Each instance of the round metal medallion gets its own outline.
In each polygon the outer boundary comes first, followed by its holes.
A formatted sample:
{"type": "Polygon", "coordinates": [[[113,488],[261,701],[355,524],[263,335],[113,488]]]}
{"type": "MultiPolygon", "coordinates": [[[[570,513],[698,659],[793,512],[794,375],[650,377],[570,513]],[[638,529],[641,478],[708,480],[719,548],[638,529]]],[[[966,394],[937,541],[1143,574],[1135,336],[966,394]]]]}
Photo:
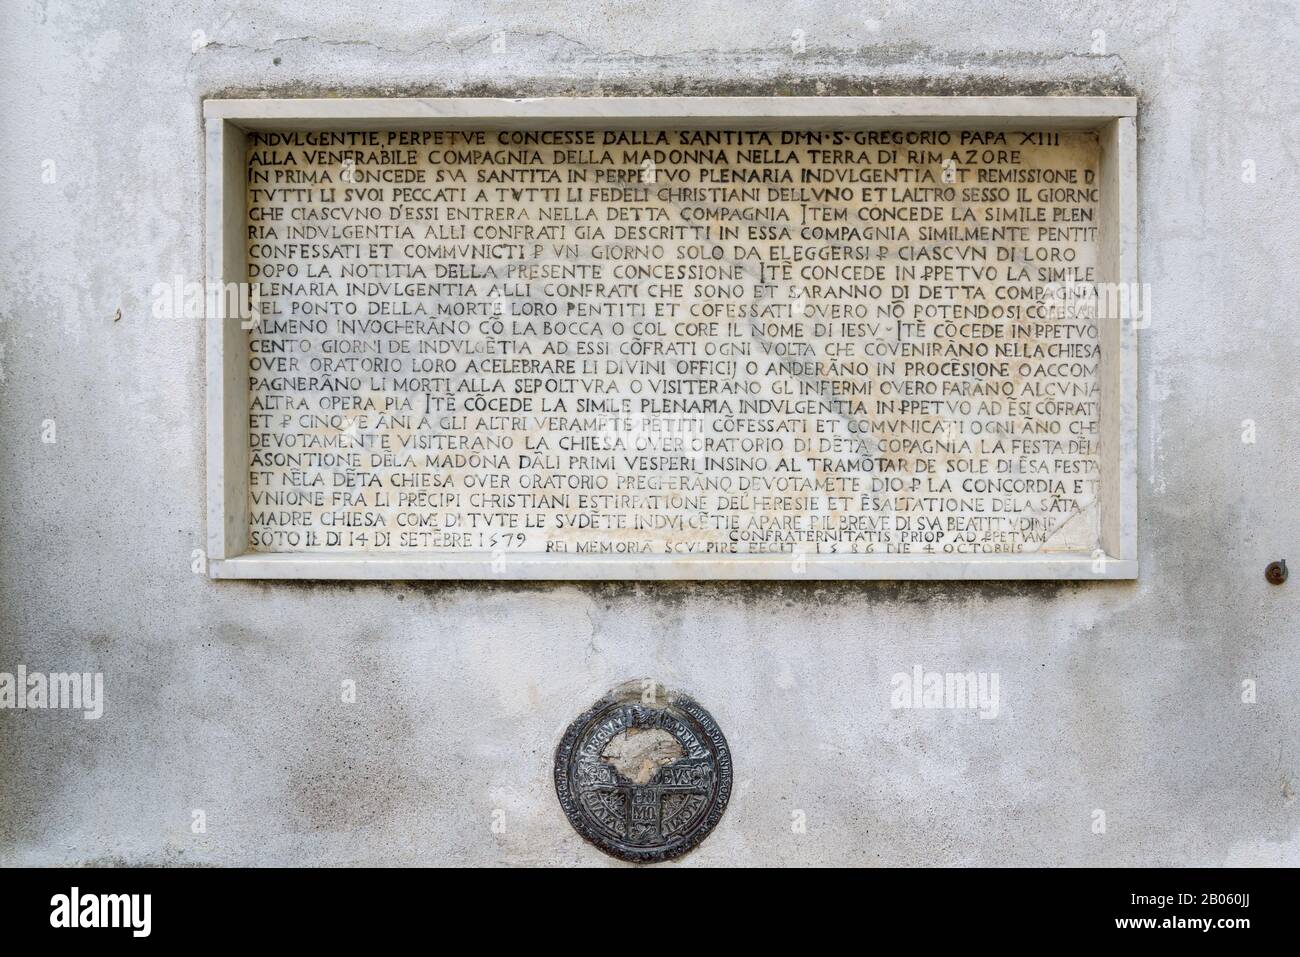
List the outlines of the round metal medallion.
{"type": "Polygon", "coordinates": [[[722,818],[733,785],[731,757],[725,738],[710,714],[690,698],[647,681],[629,683],[610,693],[569,726],[556,752],[555,781],[558,799],[573,827],[586,839],[613,857],[635,862],[658,862],[678,857],[696,847],[722,818]]]}

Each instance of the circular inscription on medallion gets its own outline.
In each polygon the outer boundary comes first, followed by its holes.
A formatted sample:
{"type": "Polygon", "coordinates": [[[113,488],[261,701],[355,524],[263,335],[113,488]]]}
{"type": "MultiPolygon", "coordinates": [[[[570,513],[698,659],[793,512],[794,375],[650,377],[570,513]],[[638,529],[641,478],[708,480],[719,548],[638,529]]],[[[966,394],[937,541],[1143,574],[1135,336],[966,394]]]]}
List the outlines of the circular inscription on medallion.
{"type": "Polygon", "coordinates": [[[731,757],[725,738],[709,713],[687,696],[648,682],[631,682],[610,693],[569,726],[556,752],[555,781],[558,799],[573,827],[586,839],[613,856],[633,862],[658,862],[678,857],[696,847],[720,820],[729,798],[732,784],[731,757]]]}

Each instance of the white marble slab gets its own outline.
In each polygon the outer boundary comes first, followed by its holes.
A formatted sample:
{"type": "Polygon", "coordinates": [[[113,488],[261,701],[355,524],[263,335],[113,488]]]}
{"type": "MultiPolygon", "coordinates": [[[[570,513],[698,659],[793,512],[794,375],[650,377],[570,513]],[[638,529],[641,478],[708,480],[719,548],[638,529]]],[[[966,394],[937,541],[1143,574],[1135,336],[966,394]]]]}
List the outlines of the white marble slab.
{"type": "MultiPolygon", "coordinates": [[[[1097,410],[1091,422],[1065,416],[1057,424],[1096,435],[1095,450],[1027,463],[1030,470],[1072,469],[1097,475],[1085,495],[1075,485],[1070,518],[1054,524],[1046,541],[997,554],[948,554],[869,544],[870,553],[843,554],[843,543],[781,544],[775,539],[752,546],[766,553],[737,554],[724,535],[699,530],[675,542],[651,536],[638,554],[575,554],[601,537],[541,530],[541,518],[527,534],[480,536],[482,547],[397,548],[390,536],[335,536],[286,537],[277,527],[316,528],[363,514],[371,523],[383,504],[356,494],[349,503],[317,495],[309,508],[278,514],[259,507],[257,493],[306,489],[301,470],[248,468],[250,434],[261,443],[295,438],[288,416],[278,431],[258,411],[280,386],[253,385],[250,428],[250,338],[259,350],[259,327],[247,331],[236,318],[209,317],[209,572],[215,578],[670,579],[1105,579],[1137,577],[1135,494],[1136,349],[1133,321],[1098,321],[1096,380],[1097,410]],[[680,554],[685,546],[720,550],[706,554],[680,554]]],[[[1135,283],[1134,101],[1129,98],[701,98],[490,100],[269,100],[208,101],[208,281],[240,282],[252,257],[284,253],[275,229],[261,247],[245,239],[259,228],[246,217],[247,147],[260,141],[244,131],[442,129],[789,129],[1064,130],[1067,146],[1012,164],[1087,166],[1098,181],[1096,208],[1072,210],[1099,223],[1095,241],[1045,243],[1056,252],[1066,249],[1108,283],[1135,283]],[[1087,158],[1088,131],[1095,131],[1092,159],[1087,158]]],[[[308,214],[326,204],[308,188],[289,202],[263,196],[258,210],[308,214]]],[[[263,305],[266,310],[299,308],[304,292],[289,285],[281,303],[263,305]]],[[[272,165],[283,160],[271,139],[261,159],[272,165]]],[[[634,545],[639,533],[619,532],[608,536],[634,545]]],[[[755,153],[754,163],[781,163],[778,151],[769,159],[755,153]]],[[[970,202],[982,215],[991,204],[970,202]]],[[[567,469],[557,457],[546,468],[567,469]]],[[[586,204],[604,217],[610,210],[586,204]]]]}

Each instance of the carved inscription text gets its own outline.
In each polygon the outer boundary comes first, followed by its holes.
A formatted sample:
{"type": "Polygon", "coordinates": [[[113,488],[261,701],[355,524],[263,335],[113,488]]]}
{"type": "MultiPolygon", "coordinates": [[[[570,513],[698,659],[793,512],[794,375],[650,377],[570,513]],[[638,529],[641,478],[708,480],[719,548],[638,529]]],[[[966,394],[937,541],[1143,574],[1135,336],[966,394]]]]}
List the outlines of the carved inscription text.
{"type": "Polygon", "coordinates": [[[789,553],[974,555],[1092,550],[1098,541],[1098,327],[1090,301],[1061,294],[1097,281],[1098,144],[1094,133],[959,131],[393,131],[249,133],[246,256],[260,311],[250,335],[250,538],[253,551],[430,550],[652,555],[789,553]]]}

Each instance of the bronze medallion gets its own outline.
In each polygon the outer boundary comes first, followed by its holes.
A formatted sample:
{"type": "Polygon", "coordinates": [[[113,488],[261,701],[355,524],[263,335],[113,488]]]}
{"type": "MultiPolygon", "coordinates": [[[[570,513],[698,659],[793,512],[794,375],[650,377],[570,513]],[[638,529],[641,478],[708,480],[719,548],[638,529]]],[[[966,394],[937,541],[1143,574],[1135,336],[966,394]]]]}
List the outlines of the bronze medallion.
{"type": "Polygon", "coordinates": [[[576,831],[606,853],[627,861],[647,863],[674,859],[696,847],[722,818],[732,787],[732,763],[726,740],[711,715],[687,695],[666,691],[663,686],[648,681],[629,683],[610,693],[569,726],[555,754],[555,785],[560,803],[576,831]]]}

